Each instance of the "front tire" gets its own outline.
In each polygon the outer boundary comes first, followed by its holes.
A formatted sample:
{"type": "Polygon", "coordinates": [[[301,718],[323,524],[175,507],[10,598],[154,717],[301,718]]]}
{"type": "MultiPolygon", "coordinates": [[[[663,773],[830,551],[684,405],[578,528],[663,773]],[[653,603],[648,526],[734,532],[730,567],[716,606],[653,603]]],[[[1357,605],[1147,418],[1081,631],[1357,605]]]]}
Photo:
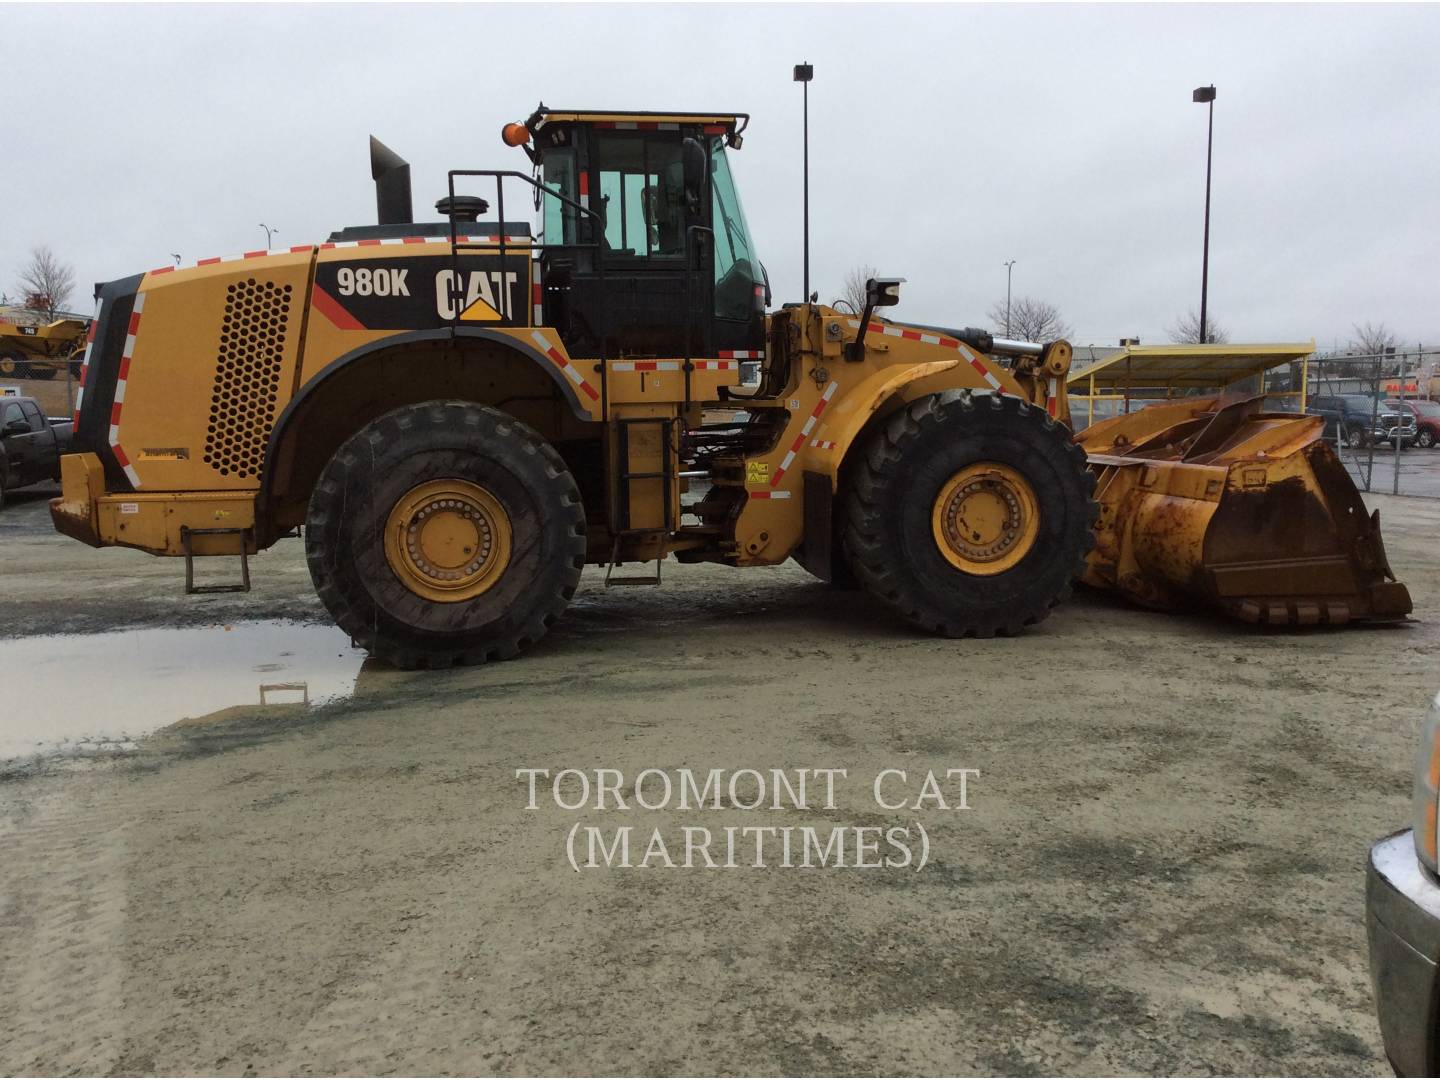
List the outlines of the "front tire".
{"type": "Polygon", "coordinates": [[[397,409],[371,422],[341,446],[322,473],[311,499],[305,532],[307,557],[315,589],[338,625],[375,656],[403,669],[445,667],[514,658],[543,636],[568,605],[578,585],[586,551],[586,520],[579,490],[560,457],[533,429],[496,409],[460,402],[432,402],[397,409]]]}
{"type": "Polygon", "coordinates": [[[1352,425],[1346,428],[1344,444],[1348,448],[1354,450],[1363,449],[1366,444],[1366,438],[1363,429],[1357,425],[1352,425]]]}
{"type": "Polygon", "coordinates": [[[1419,447],[1423,449],[1432,449],[1436,444],[1436,440],[1434,434],[1430,429],[1426,428],[1421,430],[1416,437],[1416,442],[1419,447]]]}
{"type": "Polygon", "coordinates": [[[1038,409],[1012,396],[962,393],[926,397],[899,411],[873,438],[855,469],[848,510],[847,550],[856,575],[866,589],[916,626],[949,637],[1012,635],[1044,619],[1055,605],[1068,597],[1094,541],[1093,526],[1099,506],[1090,498],[1096,481],[1068,430],[1038,409]]]}

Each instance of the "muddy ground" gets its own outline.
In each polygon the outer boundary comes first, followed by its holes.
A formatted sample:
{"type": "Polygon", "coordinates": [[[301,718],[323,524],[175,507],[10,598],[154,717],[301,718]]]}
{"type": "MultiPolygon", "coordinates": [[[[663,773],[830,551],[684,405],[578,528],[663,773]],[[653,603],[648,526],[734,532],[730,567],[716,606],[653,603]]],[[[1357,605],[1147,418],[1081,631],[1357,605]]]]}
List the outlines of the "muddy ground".
{"type": "MultiPolygon", "coordinates": [[[[1199,616],[1159,616],[1083,595],[1023,639],[960,643],[916,636],[857,595],[829,592],[793,565],[769,571],[669,568],[663,589],[604,591],[592,572],[565,621],[520,662],[416,676],[365,667],[351,700],[317,709],[242,707],[155,734],[130,753],[9,766],[0,790],[0,1070],[11,1073],[1162,1073],[1385,1074],[1366,971],[1362,872],[1369,843],[1406,823],[1413,739],[1428,695],[1440,684],[1440,503],[1377,497],[1392,561],[1416,598],[1416,621],[1396,629],[1260,633],[1199,616]],[[677,831],[685,825],[925,826],[930,863],[905,869],[598,869],[575,873],[565,859],[566,832],[577,823],[677,831]],[[569,813],[544,800],[531,812],[516,768],[596,768],[848,768],[834,810],[569,813]],[[976,768],[967,811],[884,811],[870,799],[869,781],[880,769],[976,768]]],[[[95,552],[47,532],[42,499],[20,495],[0,516],[0,634],[29,635],[281,618],[320,620],[297,540],[256,558],[251,595],[184,598],[179,564],[125,551],[95,552]]],[[[102,681],[118,659],[79,650],[73,677],[102,681]]]]}

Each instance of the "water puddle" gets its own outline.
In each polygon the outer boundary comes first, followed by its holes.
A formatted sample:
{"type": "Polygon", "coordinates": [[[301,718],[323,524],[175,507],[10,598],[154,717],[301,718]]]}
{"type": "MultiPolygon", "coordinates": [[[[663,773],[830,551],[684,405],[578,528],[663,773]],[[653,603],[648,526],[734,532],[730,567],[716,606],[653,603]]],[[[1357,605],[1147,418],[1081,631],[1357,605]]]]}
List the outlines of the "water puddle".
{"type": "Polygon", "coordinates": [[[367,653],[351,646],[347,634],[333,626],[280,622],[253,622],[180,629],[146,629],[87,635],[59,635],[0,640],[0,685],[4,691],[0,714],[0,760],[44,753],[126,748],[142,736],[182,720],[201,720],[235,707],[310,706],[351,695],[367,653]]]}

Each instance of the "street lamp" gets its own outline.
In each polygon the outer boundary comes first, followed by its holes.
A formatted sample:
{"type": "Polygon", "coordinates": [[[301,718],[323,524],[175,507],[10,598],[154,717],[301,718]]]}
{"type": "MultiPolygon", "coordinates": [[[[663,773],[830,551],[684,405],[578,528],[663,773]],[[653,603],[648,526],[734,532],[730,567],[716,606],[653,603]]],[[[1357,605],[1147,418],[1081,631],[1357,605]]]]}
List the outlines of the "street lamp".
{"type": "Polygon", "coordinates": [[[1208,247],[1210,212],[1211,170],[1213,143],[1213,104],[1216,97],[1216,89],[1214,84],[1194,89],[1191,100],[1195,103],[1204,103],[1208,105],[1207,162],[1203,254],[1202,259],[1202,291],[1200,313],[1199,339],[1202,344],[1207,342],[1208,256],[1208,247]]]}
{"type": "Polygon", "coordinates": [[[1013,265],[1015,265],[1016,260],[1010,260],[1004,263],[1007,269],[1007,292],[1005,336],[1009,340],[1011,329],[1011,278],[1013,265]]]}
{"type": "Polygon", "coordinates": [[[271,246],[271,239],[272,233],[278,233],[278,229],[267,225],[261,222],[258,226],[265,230],[266,236],[266,250],[268,251],[271,246]]]}
{"type": "Polygon", "coordinates": [[[794,65],[793,81],[803,83],[803,181],[804,185],[803,206],[804,230],[804,302],[810,302],[809,253],[808,166],[808,83],[813,79],[813,66],[808,62],[794,65]]]}

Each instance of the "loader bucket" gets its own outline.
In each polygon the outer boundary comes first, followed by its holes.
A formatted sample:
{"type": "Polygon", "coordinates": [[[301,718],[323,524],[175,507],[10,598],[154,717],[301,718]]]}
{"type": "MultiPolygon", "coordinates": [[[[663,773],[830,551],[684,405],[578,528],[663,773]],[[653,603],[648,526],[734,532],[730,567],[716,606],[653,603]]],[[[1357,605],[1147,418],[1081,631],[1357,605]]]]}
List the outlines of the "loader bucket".
{"type": "Polygon", "coordinates": [[[1152,406],[1090,426],[1077,437],[1097,478],[1096,496],[1101,508],[1083,581],[1093,586],[1112,589],[1145,606],[1162,609],[1212,607],[1245,622],[1301,625],[1401,619],[1412,610],[1410,596],[1389,567],[1380,534],[1378,511],[1368,516],[1356,487],[1331,447],[1321,438],[1322,418],[1262,411],[1263,397],[1231,398],[1206,397],[1152,406]]]}

